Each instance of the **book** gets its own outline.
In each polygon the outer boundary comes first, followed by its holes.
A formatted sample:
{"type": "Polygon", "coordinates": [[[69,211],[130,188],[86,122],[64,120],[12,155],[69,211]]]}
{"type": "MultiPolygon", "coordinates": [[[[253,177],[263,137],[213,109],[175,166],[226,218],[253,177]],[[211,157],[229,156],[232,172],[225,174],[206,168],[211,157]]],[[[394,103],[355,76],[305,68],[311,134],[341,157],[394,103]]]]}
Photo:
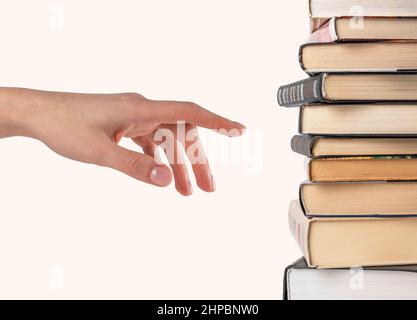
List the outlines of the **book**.
{"type": "Polygon", "coordinates": [[[329,182],[370,181],[408,181],[417,180],[417,160],[416,156],[374,156],[370,157],[358,157],[336,158],[326,158],[310,160],[307,166],[307,171],[308,177],[311,181],[324,182],[329,182]]]}
{"type": "Polygon", "coordinates": [[[325,104],[308,105],[300,107],[299,126],[299,132],[303,134],[329,136],[417,136],[417,104],[396,104],[388,103],[386,104],[337,104],[339,105],[325,104]]]}
{"type": "Polygon", "coordinates": [[[417,265],[401,266],[372,267],[345,269],[335,269],[327,270],[310,268],[303,257],[291,265],[286,268],[284,275],[284,292],[283,296],[284,300],[417,300],[417,265]]]}
{"type": "Polygon", "coordinates": [[[417,16],[417,0],[310,0],[309,5],[310,15],[313,17],[320,17],[351,16],[417,16]]]}
{"type": "Polygon", "coordinates": [[[396,102],[400,101],[411,102],[417,101],[417,74],[388,74],[368,73],[346,74],[324,73],[280,87],[277,94],[278,103],[282,106],[289,107],[296,107],[307,104],[318,103],[381,102],[396,102]]]}
{"type": "Polygon", "coordinates": [[[295,135],[291,141],[291,147],[293,151],[312,159],[347,157],[360,156],[380,156],[417,155],[417,138],[404,138],[400,137],[388,138],[384,138],[372,137],[368,138],[354,137],[337,137],[321,136],[295,135]]]}
{"type": "Polygon", "coordinates": [[[309,217],[305,216],[298,200],[290,202],[289,221],[291,231],[299,246],[309,266],[320,268],[348,268],[354,266],[380,266],[417,264],[417,249],[415,245],[417,241],[417,216],[403,217],[390,216],[377,218],[361,217],[309,217]]]}
{"type": "Polygon", "coordinates": [[[393,181],[389,182],[379,181],[355,182],[315,182],[307,181],[300,185],[299,195],[300,203],[304,213],[308,217],[352,217],[359,216],[363,217],[398,216],[412,216],[417,215],[417,181],[393,181]]]}
{"type": "Polygon", "coordinates": [[[417,42],[409,41],[374,41],[372,42],[348,42],[308,43],[301,46],[299,56],[300,64],[303,70],[310,74],[316,74],[322,72],[384,72],[413,71],[417,71],[417,42]]]}
{"type": "Polygon", "coordinates": [[[405,18],[383,17],[334,17],[324,23],[322,20],[312,20],[318,22],[312,23],[312,32],[309,39],[309,43],[326,42],[345,41],[400,40],[417,40],[417,18],[405,18]]]}

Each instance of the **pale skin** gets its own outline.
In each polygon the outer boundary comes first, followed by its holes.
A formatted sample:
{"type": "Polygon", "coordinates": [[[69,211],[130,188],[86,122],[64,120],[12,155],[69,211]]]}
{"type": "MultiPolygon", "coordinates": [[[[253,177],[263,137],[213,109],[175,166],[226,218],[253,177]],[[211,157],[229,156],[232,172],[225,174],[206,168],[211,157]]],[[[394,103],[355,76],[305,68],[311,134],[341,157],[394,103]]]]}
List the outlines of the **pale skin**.
{"type": "MultiPolygon", "coordinates": [[[[169,129],[175,134],[164,142],[173,144],[176,157],[185,158],[177,140],[175,128],[178,121],[184,121],[186,130],[194,130],[198,127],[219,130],[224,134],[232,136],[241,135],[245,129],[243,125],[215,114],[191,102],[161,101],[150,100],[137,93],[103,94],[84,94],[41,91],[21,88],[0,88],[0,138],[16,136],[24,136],[40,140],[52,150],[69,159],[111,168],[122,172],[140,181],[160,187],[167,187],[174,178],[177,191],[185,196],[191,195],[193,190],[185,164],[172,162],[169,167],[154,157],[159,142],[155,142],[154,135],[157,129],[169,129]],[[120,147],[119,142],[123,137],[131,139],[142,148],[141,152],[120,147]]],[[[199,163],[191,163],[198,187],[207,192],[215,192],[215,183],[207,160],[199,163]]],[[[197,135],[193,142],[198,144],[199,158],[207,159],[202,146],[197,135]]],[[[189,146],[183,142],[186,153],[189,146]]]]}

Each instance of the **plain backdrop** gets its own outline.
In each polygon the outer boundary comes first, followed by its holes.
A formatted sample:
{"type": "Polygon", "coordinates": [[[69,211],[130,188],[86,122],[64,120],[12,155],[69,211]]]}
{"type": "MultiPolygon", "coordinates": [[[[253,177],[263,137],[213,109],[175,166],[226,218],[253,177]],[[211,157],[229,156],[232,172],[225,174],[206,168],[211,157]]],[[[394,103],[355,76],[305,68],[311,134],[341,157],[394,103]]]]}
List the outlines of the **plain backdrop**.
{"type": "Polygon", "coordinates": [[[305,178],[303,158],[290,151],[290,140],[297,130],[297,110],[279,108],[275,99],[278,86],[306,77],[298,66],[298,47],[307,38],[309,29],[307,1],[247,0],[113,0],[60,0],[0,0],[0,85],[26,87],[48,90],[110,93],[135,91],[154,99],[192,100],[213,111],[243,123],[248,127],[248,136],[233,141],[203,130],[204,139],[212,146],[208,151],[217,184],[217,192],[209,195],[196,189],[193,197],[185,198],[176,193],[173,186],[162,189],[143,184],[113,170],[71,161],[56,155],[39,142],[21,137],[0,140],[0,298],[233,299],[281,299],[283,269],[301,255],[288,229],[287,210],[289,201],[297,197],[298,186],[305,178]],[[241,151],[232,157],[232,149],[241,151]]]}

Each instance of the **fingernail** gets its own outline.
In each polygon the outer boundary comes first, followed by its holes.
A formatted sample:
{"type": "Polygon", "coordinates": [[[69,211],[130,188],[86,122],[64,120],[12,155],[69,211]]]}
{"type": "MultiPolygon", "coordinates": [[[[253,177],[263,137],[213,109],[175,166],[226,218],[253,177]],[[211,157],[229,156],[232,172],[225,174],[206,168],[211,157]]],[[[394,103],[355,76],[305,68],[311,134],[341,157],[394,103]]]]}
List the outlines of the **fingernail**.
{"type": "Polygon", "coordinates": [[[162,166],[156,166],[151,170],[150,175],[149,177],[150,181],[159,186],[163,187],[167,186],[171,183],[172,177],[171,171],[167,168],[162,166]]]}
{"type": "Polygon", "coordinates": [[[212,174],[211,177],[211,183],[212,191],[215,191],[216,189],[216,185],[215,180],[212,174]]]}
{"type": "Polygon", "coordinates": [[[189,194],[192,194],[193,193],[193,189],[192,184],[190,180],[188,180],[188,182],[189,194]]]}
{"type": "Polygon", "coordinates": [[[234,126],[234,128],[230,129],[228,132],[229,137],[238,137],[242,135],[245,132],[246,128],[245,126],[237,122],[233,122],[234,126]]]}

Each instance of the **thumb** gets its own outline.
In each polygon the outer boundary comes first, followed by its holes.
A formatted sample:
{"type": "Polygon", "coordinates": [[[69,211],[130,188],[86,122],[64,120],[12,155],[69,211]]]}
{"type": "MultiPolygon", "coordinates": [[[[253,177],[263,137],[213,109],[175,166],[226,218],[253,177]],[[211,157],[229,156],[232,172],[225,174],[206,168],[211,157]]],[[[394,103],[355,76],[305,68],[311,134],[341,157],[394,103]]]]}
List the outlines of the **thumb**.
{"type": "Polygon", "coordinates": [[[109,167],[122,172],[140,181],[162,187],[168,186],[172,180],[172,174],[170,169],[166,165],[158,164],[152,157],[126,149],[116,144],[111,143],[108,147],[102,162],[103,166],[109,167]]]}

